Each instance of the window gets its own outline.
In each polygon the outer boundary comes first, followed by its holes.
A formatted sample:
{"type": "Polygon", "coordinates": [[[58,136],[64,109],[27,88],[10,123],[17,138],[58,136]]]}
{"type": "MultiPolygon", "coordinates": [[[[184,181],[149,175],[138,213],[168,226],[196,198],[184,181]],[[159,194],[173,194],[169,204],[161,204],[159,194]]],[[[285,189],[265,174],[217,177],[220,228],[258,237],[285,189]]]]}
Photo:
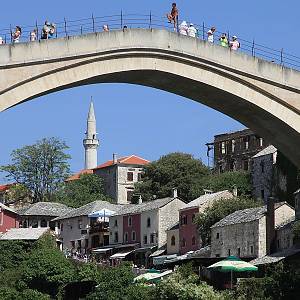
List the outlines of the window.
{"type": "Polygon", "coordinates": [[[218,232],[216,235],[216,239],[219,239],[220,236],[218,232]]]}
{"type": "Polygon", "coordinates": [[[134,231],[133,230],[131,235],[132,241],[136,241],[136,232],[134,231]]]}
{"type": "Polygon", "coordinates": [[[176,243],[176,239],[174,235],[171,237],[171,246],[175,246],[176,243]]]}
{"type": "Polygon", "coordinates": [[[253,254],[254,252],[254,247],[252,245],[250,248],[250,253],[253,254]]]}
{"type": "Polygon", "coordinates": [[[186,241],[184,237],[181,242],[181,246],[184,247],[186,246],[186,241]]]}
{"type": "Polygon", "coordinates": [[[247,151],[249,148],[249,137],[245,137],[244,140],[244,147],[247,151]]]}
{"type": "Polygon", "coordinates": [[[61,223],[60,230],[63,231],[63,223],[61,223]]]}
{"type": "Polygon", "coordinates": [[[116,242],[117,243],[119,239],[118,238],[118,232],[115,232],[114,235],[114,242],[116,242]]]}
{"type": "Polygon", "coordinates": [[[115,220],[114,225],[114,227],[118,227],[118,220],[115,220]]]}
{"type": "Polygon", "coordinates": [[[265,197],[264,188],[263,190],[262,188],[261,193],[261,199],[263,199],[264,201],[265,197]]]}
{"type": "Polygon", "coordinates": [[[221,145],[221,152],[222,154],[226,154],[226,142],[222,142],[221,145]]]}
{"type": "Polygon", "coordinates": [[[259,146],[262,147],[263,147],[263,138],[259,138],[259,146]]]}
{"type": "Polygon", "coordinates": [[[280,247],[280,240],[278,238],[277,243],[277,249],[281,248],[280,247]]]}
{"type": "Polygon", "coordinates": [[[237,141],[233,140],[231,142],[231,150],[233,154],[235,151],[236,142],[237,141]]]}
{"type": "Polygon", "coordinates": [[[132,218],[130,215],[128,218],[128,226],[131,227],[132,225],[132,218]]]}
{"type": "Polygon", "coordinates": [[[155,235],[153,232],[150,236],[150,242],[151,244],[155,243],[155,235]]]}
{"type": "Polygon", "coordinates": [[[127,190],[127,202],[131,203],[134,191],[132,190],[127,190]]]}
{"type": "Polygon", "coordinates": [[[249,164],[248,160],[244,160],[243,163],[243,169],[246,171],[250,170],[249,169],[249,164]]]}
{"type": "Polygon", "coordinates": [[[228,249],[228,256],[232,255],[231,254],[231,249],[228,249]]]}
{"type": "Polygon", "coordinates": [[[144,235],[144,244],[147,244],[148,243],[147,239],[147,235],[144,235]]]}
{"type": "Polygon", "coordinates": [[[46,228],[47,226],[47,221],[44,219],[42,219],[41,222],[41,226],[42,228],[46,228]]]}
{"type": "Polygon", "coordinates": [[[151,227],[151,220],[149,216],[147,219],[147,226],[148,228],[151,227]]]}
{"type": "Polygon", "coordinates": [[[220,257],[220,254],[215,254],[216,257],[220,257]]]}
{"type": "Polygon", "coordinates": [[[187,216],[185,215],[183,216],[181,216],[181,225],[187,225],[187,216]]]}
{"type": "Polygon", "coordinates": [[[128,242],[128,232],[125,232],[124,237],[124,241],[127,242],[128,242]]]}
{"type": "Polygon", "coordinates": [[[196,239],[193,235],[192,240],[192,245],[196,245],[196,239]]]}
{"type": "Polygon", "coordinates": [[[82,221],[80,218],[78,221],[78,229],[82,229],[82,221]]]}
{"type": "Polygon", "coordinates": [[[133,180],[133,172],[127,172],[127,181],[128,181],[132,182],[133,180]]]}
{"type": "Polygon", "coordinates": [[[265,169],[265,165],[263,161],[260,163],[261,171],[261,173],[264,173],[265,169]]]}
{"type": "Polygon", "coordinates": [[[138,173],[138,181],[142,181],[142,173],[138,173]]]}
{"type": "Polygon", "coordinates": [[[237,254],[239,258],[241,255],[241,251],[239,247],[237,250],[237,254]]]}
{"type": "Polygon", "coordinates": [[[71,248],[75,248],[75,241],[71,241],[70,244],[71,242],[71,248]]]}

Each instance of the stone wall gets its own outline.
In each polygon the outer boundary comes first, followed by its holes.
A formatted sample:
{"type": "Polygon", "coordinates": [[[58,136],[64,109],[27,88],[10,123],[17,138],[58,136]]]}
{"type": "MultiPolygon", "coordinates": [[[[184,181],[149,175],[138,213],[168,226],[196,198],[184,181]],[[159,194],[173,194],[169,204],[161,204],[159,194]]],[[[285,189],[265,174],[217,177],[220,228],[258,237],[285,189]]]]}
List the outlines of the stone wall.
{"type": "Polygon", "coordinates": [[[168,230],[167,233],[167,254],[178,254],[179,252],[179,242],[180,244],[179,235],[179,230],[178,228],[173,230],[168,230]],[[175,237],[175,245],[172,245],[171,241],[173,236],[175,237]]]}

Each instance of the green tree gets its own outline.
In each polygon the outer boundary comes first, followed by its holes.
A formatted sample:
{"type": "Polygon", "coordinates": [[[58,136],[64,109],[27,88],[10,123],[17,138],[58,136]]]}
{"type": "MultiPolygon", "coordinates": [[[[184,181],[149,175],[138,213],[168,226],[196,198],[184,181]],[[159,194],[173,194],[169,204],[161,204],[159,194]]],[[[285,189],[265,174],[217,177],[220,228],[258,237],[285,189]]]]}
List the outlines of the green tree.
{"type": "Polygon", "coordinates": [[[183,200],[190,201],[196,197],[203,193],[203,185],[202,184],[203,178],[209,174],[209,169],[199,160],[194,158],[192,155],[183,153],[172,153],[161,157],[159,160],[149,163],[144,169],[143,182],[136,184],[136,192],[141,194],[144,200],[148,201],[153,199],[154,194],[157,198],[161,198],[170,196],[174,187],[178,188],[179,195],[183,200]],[[197,195],[191,191],[198,191],[197,195]]]}
{"type": "Polygon", "coordinates": [[[203,245],[207,245],[210,243],[211,235],[211,231],[210,227],[228,215],[238,210],[255,207],[261,206],[263,204],[259,201],[257,201],[250,198],[244,197],[239,197],[237,198],[227,199],[223,201],[221,200],[216,202],[210,207],[206,208],[204,212],[197,215],[195,219],[195,222],[197,225],[203,245]]]}
{"type": "Polygon", "coordinates": [[[22,273],[21,277],[22,285],[34,290],[47,294],[53,297],[55,297],[63,285],[72,281],[75,276],[75,268],[72,264],[55,245],[53,238],[48,235],[36,243],[31,252],[29,257],[22,267],[22,273]]]}
{"type": "Polygon", "coordinates": [[[95,174],[82,174],[78,180],[71,181],[64,184],[63,188],[56,193],[55,197],[55,201],[62,203],[73,208],[77,208],[86,204],[97,200],[101,200],[111,202],[113,200],[106,196],[104,190],[103,179],[99,176],[95,174]]]}
{"type": "Polygon", "coordinates": [[[69,167],[67,160],[71,157],[64,151],[68,149],[67,145],[62,141],[56,138],[38,140],[34,145],[25,146],[22,148],[14,150],[11,155],[12,164],[0,167],[0,171],[7,173],[6,177],[11,180],[23,185],[31,191],[31,195],[34,202],[51,200],[54,192],[59,188],[69,173],[69,167]]]}
{"type": "Polygon", "coordinates": [[[126,289],[133,284],[134,275],[132,271],[131,266],[127,264],[122,264],[121,266],[114,268],[105,268],[101,269],[99,280],[99,283],[97,287],[95,292],[91,294],[86,298],[89,300],[123,300],[126,294],[126,289]]]}
{"type": "Polygon", "coordinates": [[[212,174],[206,177],[203,184],[206,189],[209,189],[213,191],[230,190],[230,191],[235,187],[237,188],[239,196],[240,195],[250,195],[251,193],[252,186],[251,185],[251,180],[249,172],[241,171],[237,171],[233,172],[226,172],[219,174],[212,174]]]}
{"type": "Polygon", "coordinates": [[[4,199],[5,203],[9,203],[14,202],[14,203],[19,202],[24,202],[22,203],[31,202],[31,192],[25,185],[21,184],[17,184],[12,186],[11,186],[8,193],[5,195],[4,199]]]}

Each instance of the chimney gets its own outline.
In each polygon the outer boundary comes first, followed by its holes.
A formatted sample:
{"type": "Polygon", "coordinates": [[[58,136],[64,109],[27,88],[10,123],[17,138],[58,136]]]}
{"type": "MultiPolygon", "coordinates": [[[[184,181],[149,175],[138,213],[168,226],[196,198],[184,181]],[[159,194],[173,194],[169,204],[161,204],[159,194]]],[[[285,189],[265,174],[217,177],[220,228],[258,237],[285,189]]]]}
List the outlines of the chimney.
{"type": "Polygon", "coordinates": [[[294,193],[295,199],[295,218],[297,221],[300,220],[300,189],[299,189],[294,193]]]}
{"type": "Polygon", "coordinates": [[[143,195],[139,195],[138,204],[142,204],[143,203],[142,196],[143,195]]]}
{"type": "Polygon", "coordinates": [[[233,191],[232,192],[234,197],[237,197],[238,195],[238,189],[236,185],[233,186],[233,191]]]}
{"type": "Polygon", "coordinates": [[[274,252],[275,234],[275,200],[273,197],[269,197],[267,203],[266,225],[266,250],[268,256],[274,252]]]}
{"type": "Polygon", "coordinates": [[[113,164],[117,164],[117,154],[115,153],[113,153],[113,164]]]}
{"type": "Polygon", "coordinates": [[[173,198],[178,198],[178,192],[177,188],[173,188],[173,198]]]}

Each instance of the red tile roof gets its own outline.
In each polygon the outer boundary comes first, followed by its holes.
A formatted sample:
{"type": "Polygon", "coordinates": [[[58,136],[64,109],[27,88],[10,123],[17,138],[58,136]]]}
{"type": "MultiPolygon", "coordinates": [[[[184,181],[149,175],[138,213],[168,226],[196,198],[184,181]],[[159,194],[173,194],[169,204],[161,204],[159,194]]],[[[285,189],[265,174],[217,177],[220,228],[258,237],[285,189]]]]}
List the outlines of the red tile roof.
{"type": "Polygon", "coordinates": [[[77,180],[79,179],[81,175],[86,174],[93,174],[93,170],[91,169],[85,169],[83,170],[79,171],[81,172],[76,173],[65,180],[67,182],[77,180]]]}
{"type": "MultiPolygon", "coordinates": [[[[130,155],[132,156],[128,156],[116,159],[118,164],[137,165],[146,165],[150,163],[151,162],[147,160],[134,155],[130,155]]],[[[105,168],[114,165],[113,160],[110,160],[102,164],[95,168],[93,169],[95,170],[105,168]]]]}
{"type": "Polygon", "coordinates": [[[0,185],[0,192],[4,192],[10,189],[10,186],[11,188],[14,184],[15,186],[15,183],[10,184],[0,185]]]}

